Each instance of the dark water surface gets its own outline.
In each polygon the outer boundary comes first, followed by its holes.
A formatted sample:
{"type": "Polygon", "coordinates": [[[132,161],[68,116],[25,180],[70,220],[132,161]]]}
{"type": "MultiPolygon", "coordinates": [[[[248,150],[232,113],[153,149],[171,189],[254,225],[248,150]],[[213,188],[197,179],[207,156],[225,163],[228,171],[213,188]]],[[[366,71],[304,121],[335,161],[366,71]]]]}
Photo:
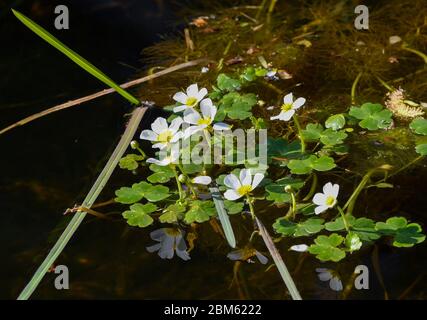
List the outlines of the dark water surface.
{"type": "MultiPolygon", "coordinates": [[[[80,203],[105,163],[124,127],[124,115],[130,111],[128,104],[115,94],[54,114],[6,134],[0,137],[0,244],[1,252],[0,275],[0,299],[15,299],[61,233],[67,221],[62,214],[67,208],[80,203]]],[[[25,28],[7,10],[10,5],[20,10],[55,34],[68,45],[120,83],[129,79],[144,66],[139,61],[141,49],[159,39],[158,34],[172,31],[180,19],[173,15],[174,7],[163,1],[113,1],[78,0],[69,2],[70,16],[70,31],[56,31],[53,27],[55,1],[0,1],[0,75],[0,127],[4,127],[21,118],[60,103],[103,89],[103,85],[87,74],[25,28]]],[[[281,281],[274,267],[266,273],[258,264],[245,264],[241,269],[239,286],[230,287],[233,277],[233,263],[225,257],[229,250],[207,226],[201,226],[199,235],[206,229],[207,237],[200,239],[195,250],[191,252],[192,260],[187,262],[177,259],[166,261],[146,252],[145,247],[151,243],[147,230],[128,228],[124,221],[109,221],[87,217],[57,262],[67,265],[70,271],[70,290],[57,291],[53,286],[55,274],[48,274],[34,294],[34,298],[45,299],[81,298],[138,299],[176,298],[180,299],[227,298],[287,298],[281,281]]],[[[352,291],[349,297],[359,299],[384,299],[381,277],[391,298],[427,298],[426,281],[427,259],[425,243],[410,249],[399,249],[380,244],[351,257],[341,264],[322,264],[313,258],[286,260],[304,298],[332,299],[339,297],[319,280],[314,269],[318,267],[338,268],[345,284],[357,264],[365,264],[370,268],[371,289],[364,291],[352,291]],[[379,265],[381,278],[376,271],[379,265]]],[[[401,212],[410,212],[414,221],[426,223],[427,191],[422,183],[427,177],[425,170],[412,170],[394,182],[398,189],[393,191],[376,191],[365,196],[366,201],[373,203],[372,198],[389,200],[390,211],[396,208],[401,212]]],[[[110,200],[116,187],[129,183],[129,176],[117,172],[99,200],[110,200]]],[[[286,243],[281,243],[286,256],[286,243]]]]}

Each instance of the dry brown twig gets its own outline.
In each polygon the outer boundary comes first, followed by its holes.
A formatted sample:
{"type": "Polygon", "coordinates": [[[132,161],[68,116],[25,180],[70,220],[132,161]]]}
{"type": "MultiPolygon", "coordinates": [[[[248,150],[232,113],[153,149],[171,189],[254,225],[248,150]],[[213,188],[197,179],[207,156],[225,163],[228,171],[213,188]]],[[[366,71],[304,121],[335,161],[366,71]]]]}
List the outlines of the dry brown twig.
{"type": "MultiPolygon", "coordinates": [[[[92,100],[109,94],[116,91],[113,89],[105,89],[90,95],[61,104],[32,115],[21,120],[1,130],[0,131],[0,135],[1,135],[15,128],[22,126],[52,113],[73,107],[92,100]]],[[[190,67],[203,63],[208,62],[208,59],[198,59],[173,66],[147,76],[130,81],[119,86],[125,89],[151,80],[162,76],[178,70],[190,67]]]]}

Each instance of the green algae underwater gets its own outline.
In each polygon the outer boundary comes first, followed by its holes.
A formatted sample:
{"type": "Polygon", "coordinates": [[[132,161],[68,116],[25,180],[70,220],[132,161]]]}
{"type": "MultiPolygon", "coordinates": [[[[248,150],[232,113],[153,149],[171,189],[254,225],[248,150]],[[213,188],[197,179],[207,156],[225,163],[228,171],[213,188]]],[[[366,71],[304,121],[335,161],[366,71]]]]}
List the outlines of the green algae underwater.
{"type": "MultiPolygon", "coordinates": [[[[225,196],[230,187],[226,177],[233,173],[243,181],[242,170],[254,167],[249,162],[231,166],[182,167],[146,161],[157,157],[149,142],[139,139],[139,130],[130,148],[95,206],[86,212],[91,214],[77,232],[78,244],[70,244],[56,263],[66,265],[77,274],[71,284],[72,289],[60,293],[45,283],[36,290],[36,298],[123,298],[146,299],[168,298],[187,299],[291,299],[289,291],[280,277],[257,223],[260,219],[272,237],[303,299],[424,299],[427,294],[425,284],[426,248],[425,243],[426,201],[422,195],[425,165],[427,125],[424,116],[426,56],[426,8],[422,1],[383,1],[370,5],[369,30],[358,30],[353,26],[355,1],[272,1],[243,2],[233,7],[212,6],[184,8],[181,13],[187,23],[183,34],[170,36],[142,52],[149,74],[177,64],[203,58],[207,59],[206,64],[173,72],[144,84],[134,95],[142,101],[151,101],[164,109],[150,107],[144,116],[141,129],[148,130],[159,116],[171,123],[181,116],[172,110],[181,104],[173,101],[174,94],[194,84],[207,89],[210,98],[217,107],[215,122],[223,121],[235,128],[268,130],[268,169],[261,172],[263,179],[258,188],[240,190],[243,199],[231,200],[225,196]],[[224,231],[224,222],[217,219],[216,202],[198,197],[209,193],[205,186],[196,186],[193,180],[200,173],[216,181],[227,211],[237,248],[230,248],[230,230],[224,231]],[[354,288],[355,267],[365,265],[369,273],[369,290],[354,288]],[[329,181],[340,186],[322,212],[315,211],[317,194],[332,196],[326,186],[329,181]],[[273,116],[295,110],[288,120],[270,120],[273,116]],[[304,106],[295,107],[298,100],[288,100],[292,91],[294,97],[304,97],[304,106]],[[172,240],[172,252],[162,256],[162,246],[169,246],[172,240]]],[[[63,227],[59,227],[51,236],[54,243],[63,227]]]]}

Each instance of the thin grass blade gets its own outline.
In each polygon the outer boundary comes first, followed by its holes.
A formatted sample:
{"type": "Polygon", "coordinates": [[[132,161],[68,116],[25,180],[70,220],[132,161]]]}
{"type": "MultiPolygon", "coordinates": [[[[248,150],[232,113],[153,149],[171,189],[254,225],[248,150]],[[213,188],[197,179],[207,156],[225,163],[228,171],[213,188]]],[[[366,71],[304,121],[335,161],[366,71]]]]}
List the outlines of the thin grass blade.
{"type": "Polygon", "coordinates": [[[88,61],[72,50],[65,45],[43,28],[21,13],[13,9],[12,10],[13,14],[26,26],[35,33],[47,42],[60,51],[64,54],[74,62],[85,70],[109,86],[114,89],[121,95],[133,104],[138,105],[140,101],[118,85],[111,79],[100,70],[93,65],[88,61]]]}
{"type": "Polygon", "coordinates": [[[302,300],[301,296],[282,258],[268,232],[262,223],[258,218],[255,218],[257,224],[261,235],[265,244],[266,245],[285,284],[293,300],[302,300]]]}
{"type": "MultiPolygon", "coordinates": [[[[132,140],[146,110],[146,108],[140,108],[135,109],[124,133],[122,137],[101,173],[100,174],[83,202],[81,206],[87,208],[91,208],[108,181],[116,167],[132,140]]],[[[27,300],[38,286],[46,273],[64,249],[72,236],[74,234],[86,215],[86,212],[78,211],[73,217],[45,259],[35,273],[30,281],[18,297],[18,300],[27,300]]]]}
{"type": "Polygon", "coordinates": [[[211,187],[209,189],[211,193],[213,200],[215,204],[216,210],[227,240],[229,244],[232,248],[236,248],[236,241],[235,237],[229,217],[226,209],[225,208],[224,202],[222,196],[217,187],[211,187]]]}

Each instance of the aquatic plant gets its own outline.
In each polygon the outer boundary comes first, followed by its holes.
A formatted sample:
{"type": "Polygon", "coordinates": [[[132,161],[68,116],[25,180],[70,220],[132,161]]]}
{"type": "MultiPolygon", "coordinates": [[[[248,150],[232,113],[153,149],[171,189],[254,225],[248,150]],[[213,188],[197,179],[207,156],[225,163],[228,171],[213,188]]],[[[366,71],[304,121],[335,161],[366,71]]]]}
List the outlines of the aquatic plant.
{"type": "MultiPolygon", "coordinates": [[[[161,227],[149,235],[157,243],[146,248],[163,259],[172,259],[175,254],[183,260],[190,260],[189,252],[204,235],[194,231],[202,224],[210,225],[218,232],[217,217],[221,223],[223,236],[233,250],[226,256],[235,262],[250,261],[255,256],[262,265],[268,263],[261,242],[266,247],[292,298],[300,299],[301,295],[281,255],[303,255],[307,252],[320,261],[338,262],[384,239],[394,247],[407,248],[423,242],[425,238],[421,225],[402,215],[391,216],[386,212],[372,214],[366,211],[367,205],[362,197],[376,188],[385,190],[393,188],[391,178],[427,156],[427,120],[423,118],[422,104],[407,100],[402,91],[396,90],[388,83],[404,82],[408,74],[399,75],[390,61],[390,56],[415,55],[422,58],[422,42],[412,36],[413,26],[399,26],[405,45],[387,41],[397,30],[378,37],[375,33],[357,33],[349,23],[343,2],[332,10],[322,2],[303,9],[307,23],[291,18],[294,7],[273,0],[267,9],[265,0],[256,13],[242,8],[232,8],[191,22],[185,33],[185,42],[172,38],[144,51],[153,70],[159,63],[174,63],[207,56],[211,60],[202,69],[175,72],[168,80],[160,79],[151,84],[157,89],[144,92],[144,98],[154,100],[167,114],[154,120],[150,129],[141,130],[140,143],[134,140],[130,145],[133,151],[122,158],[118,165],[132,174],[129,183],[115,191],[115,202],[123,205],[122,217],[133,228],[161,227]],[[227,156],[238,157],[239,151],[227,137],[232,129],[239,129],[246,133],[268,131],[268,137],[255,148],[254,157],[227,163],[227,156]],[[216,147],[231,144],[230,154],[221,154],[218,162],[186,163],[182,157],[202,150],[210,156],[216,147]],[[390,139],[395,134],[400,143],[391,143],[389,155],[364,142],[369,139],[390,139]],[[394,158],[400,147],[405,156],[400,166],[394,158]],[[267,163],[260,162],[260,151],[264,146],[267,151],[267,163]],[[330,85],[318,87],[319,76],[330,85]],[[272,239],[268,231],[272,225],[276,238],[272,239]],[[281,4],[290,10],[276,10],[281,4]],[[282,28],[287,22],[296,28],[282,28]],[[383,96],[388,97],[384,104],[380,101],[383,96]],[[273,223],[264,226],[263,220],[273,223]],[[321,190],[319,182],[326,182],[321,190]],[[187,141],[187,148],[180,148],[187,141]]],[[[418,80],[422,85],[422,70],[413,70],[412,79],[405,83],[414,100],[419,101],[423,98],[421,87],[413,84],[418,80]]],[[[330,270],[317,268],[320,280],[329,282],[332,289],[342,290],[341,280],[330,270]]],[[[419,28],[420,18],[418,12],[411,21],[419,28]]],[[[393,2],[377,14],[384,17],[393,2]]],[[[421,9],[415,6],[407,12],[421,9]]]]}

